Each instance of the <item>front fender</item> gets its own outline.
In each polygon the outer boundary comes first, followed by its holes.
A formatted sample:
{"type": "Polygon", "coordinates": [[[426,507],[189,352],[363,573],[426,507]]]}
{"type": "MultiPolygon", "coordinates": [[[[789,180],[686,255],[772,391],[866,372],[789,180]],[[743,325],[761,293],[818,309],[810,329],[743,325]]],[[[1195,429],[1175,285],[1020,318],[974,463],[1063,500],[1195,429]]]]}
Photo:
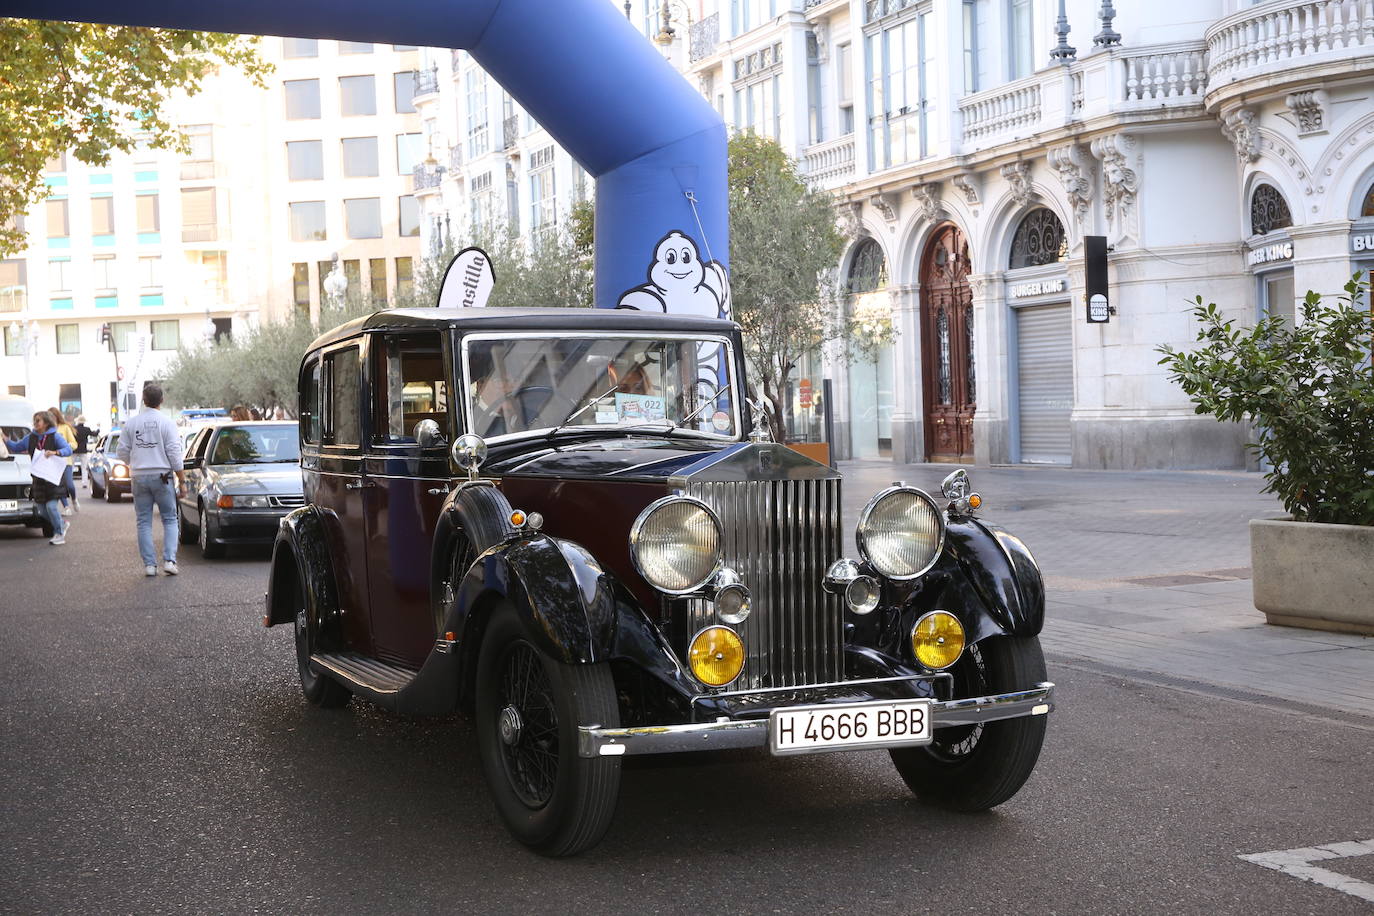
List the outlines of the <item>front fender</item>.
{"type": "Polygon", "coordinates": [[[967,588],[1001,629],[1009,635],[1028,637],[1038,635],[1044,624],[1044,587],[1040,568],[1022,540],[1002,529],[971,518],[948,522],[946,549],[954,559],[967,588]]]}
{"type": "Polygon", "coordinates": [[[282,519],[273,548],[266,600],[267,612],[263,621],[266,626],[292,623],[297,609],[295,605],[298,576],[307,601],[307,612],[317,625],[322,625],[338,608],[336,589],[323,515],[315,505],[308,505],[294,510],[282,519]]]}
{"type": "Polygon", "coordinates": [[[498,544],[481,555],[457,586],[456,598],[445,622],[445,630],[462,634],[462,641],[469,646],[468,657],[473,658],[489,611],[495,603],[505,604],[520,621],[530,641],[553,658],[568,664],[594,663],[608,660],[614,639],[616,615],[614,599],[604,572],[594,558],[579,545],[540,534],[498,544]]]}

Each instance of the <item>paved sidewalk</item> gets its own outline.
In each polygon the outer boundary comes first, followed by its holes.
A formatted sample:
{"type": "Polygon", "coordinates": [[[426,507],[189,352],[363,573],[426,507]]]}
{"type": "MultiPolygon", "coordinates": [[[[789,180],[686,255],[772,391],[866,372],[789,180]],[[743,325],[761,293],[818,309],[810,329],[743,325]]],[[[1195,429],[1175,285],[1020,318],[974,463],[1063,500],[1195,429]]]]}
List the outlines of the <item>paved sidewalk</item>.
{"type": "MultiPolygon", "coordinates": [[[[1037,557],[1046,578],[1048,608],[1042,644],[1051,657],[1159,675],[1167,682],[1200,682],[1291,703],[1374,717],[1374,639],[1268,625],[1252,604],[1248,519],[1281,515],[1276,498],[1259,492],[1264,482],[1259,474],[1236,472],[1124,472],[1022,467],[968,468],[974,488],[985,500],[979,516],[1022,537],[1037,557]]],[[[939,483],[953,466],[929,464],[896,466],[884,461],[844,461],[846,530],[851,533],[859,511],[874,492],[900,478],[938,497],[939,483]]]]}

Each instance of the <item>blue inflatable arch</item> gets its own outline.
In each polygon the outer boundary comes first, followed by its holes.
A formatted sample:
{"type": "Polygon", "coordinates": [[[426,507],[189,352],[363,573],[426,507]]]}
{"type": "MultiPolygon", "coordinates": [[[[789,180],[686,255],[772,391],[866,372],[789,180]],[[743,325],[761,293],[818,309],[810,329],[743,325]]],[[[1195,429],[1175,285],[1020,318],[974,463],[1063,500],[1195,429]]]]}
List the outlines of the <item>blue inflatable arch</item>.
{"type": "Polygon", "coordinates": [[[231,3],[158,0],[2,0],[0,16],[448,47],[467,50],[596,180],[595,304],[602,307],[630,306],[702,313],[712,301],[721,314],[728,312],[728,291],[722,278],[729,259],[725,128],[719,116],[634,28],[611,0],[237,0],[231,3]],[[680,269],[684,250],[694,269],[684,278],[680,269]]]}

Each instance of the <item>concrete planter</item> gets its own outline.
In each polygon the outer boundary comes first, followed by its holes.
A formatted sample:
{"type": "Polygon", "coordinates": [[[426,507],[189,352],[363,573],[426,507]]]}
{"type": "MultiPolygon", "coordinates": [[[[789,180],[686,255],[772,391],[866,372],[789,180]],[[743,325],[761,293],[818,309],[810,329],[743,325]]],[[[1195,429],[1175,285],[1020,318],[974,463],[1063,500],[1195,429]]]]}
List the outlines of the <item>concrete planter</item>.
{"type": "Polygon", "coordinates": [[[1273,624],[1374,636],[1374,526],[1364,526],[1295,522],[1288,519],[1250,520],[1254,606],[1273,624]]]}

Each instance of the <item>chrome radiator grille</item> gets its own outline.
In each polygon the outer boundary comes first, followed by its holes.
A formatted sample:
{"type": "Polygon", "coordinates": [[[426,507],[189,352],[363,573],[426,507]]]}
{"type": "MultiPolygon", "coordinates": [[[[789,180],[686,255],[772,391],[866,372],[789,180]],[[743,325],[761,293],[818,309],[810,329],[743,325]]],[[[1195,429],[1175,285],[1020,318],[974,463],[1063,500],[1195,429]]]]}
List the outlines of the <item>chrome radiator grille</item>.
{"type": "MultiPolygon", "coordinates": [[[[724,564],[737,572],[751,593],[752,614],[736,628],[744,640],[747,657],[742,675],[729,689],[795,686],[839,680],[842,672],[842,615],[839,597],[826,594],[820,585],[827,566],[841,555],[840,479],[758,481],[702,481],[689,483],[684,492],[703,501],[717,513],[722,523],[724,564]]],[[[717,622],[710,601],[691,600],[691,633],[717,622]]]]}

